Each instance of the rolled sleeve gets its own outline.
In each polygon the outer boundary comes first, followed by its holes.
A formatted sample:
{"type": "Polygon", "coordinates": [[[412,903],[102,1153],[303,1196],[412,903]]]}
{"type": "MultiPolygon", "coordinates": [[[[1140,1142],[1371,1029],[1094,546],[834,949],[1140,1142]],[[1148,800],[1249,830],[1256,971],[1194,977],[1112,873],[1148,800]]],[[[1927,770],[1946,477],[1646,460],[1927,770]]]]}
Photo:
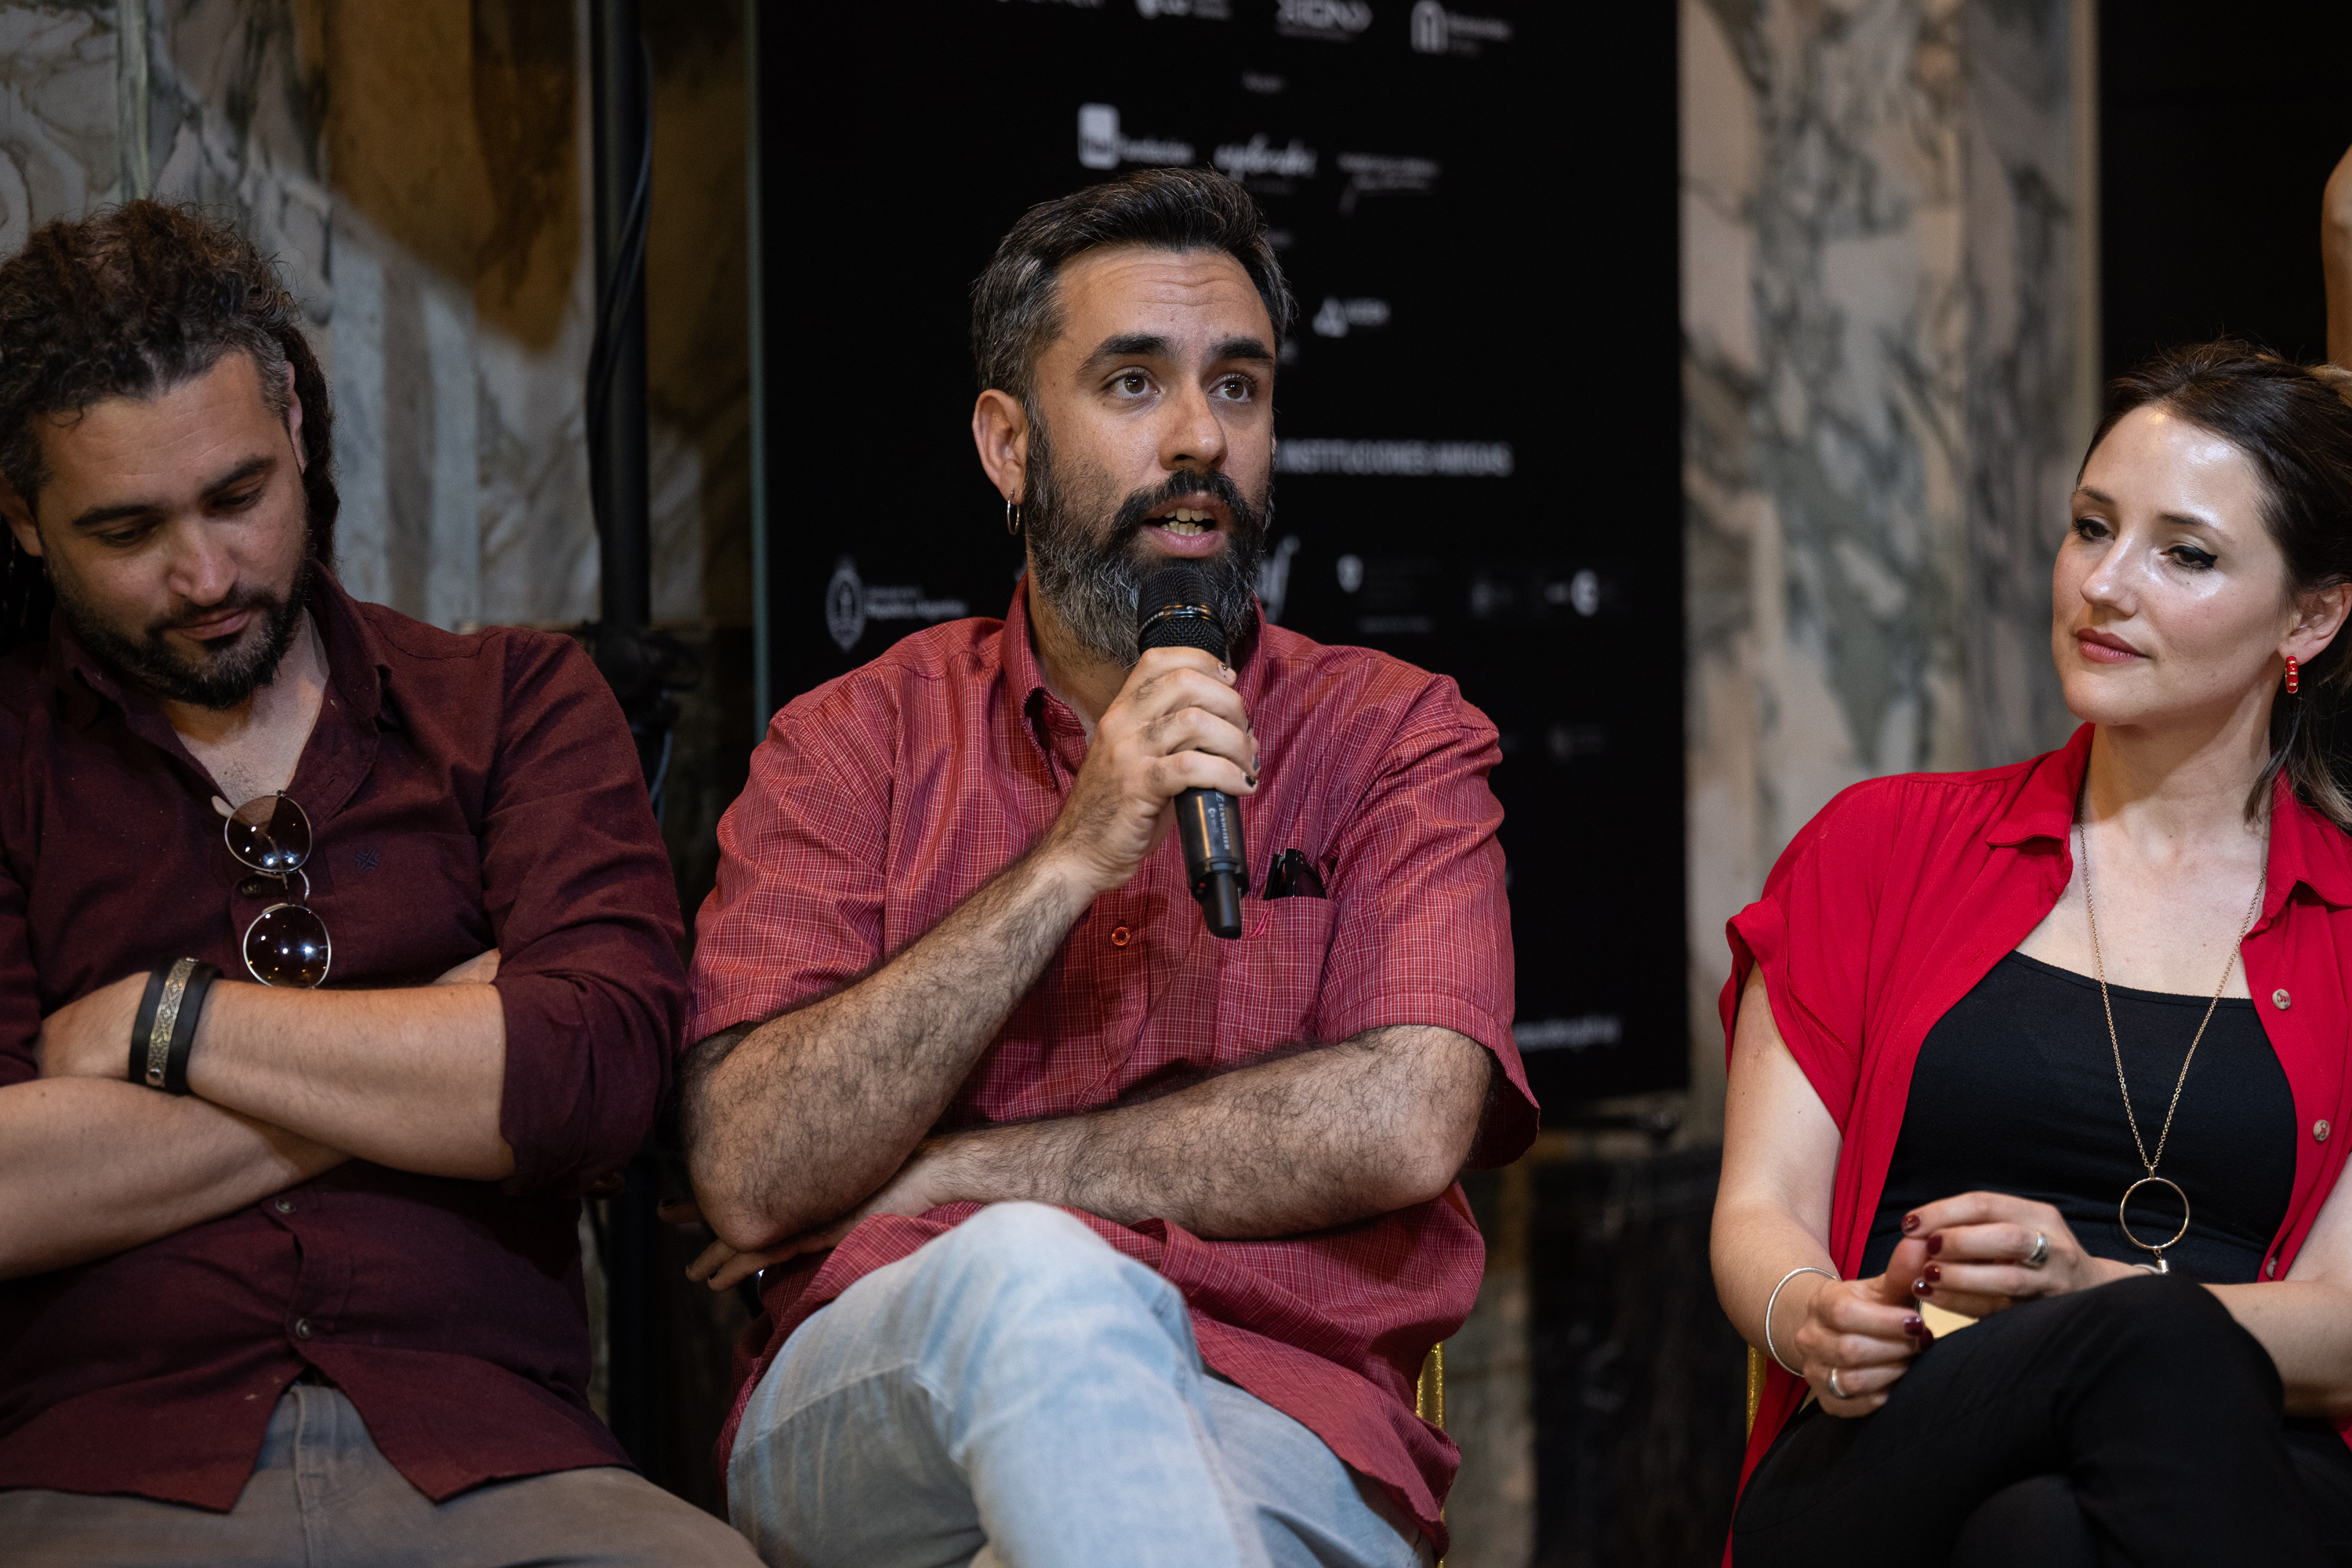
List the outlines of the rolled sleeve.
{"type": "Polygon", "coordinates": [[[517,637],[509,657],[505,720],[482,828],[484,895],[501,957],[497,981],[507,1032],[500,1129],[517,1162],[509,1190],[522,1192],[582,1186],[626,1162],[650,1130],[681,1040],[686,989],[677,946],[682,931],[672,870],[650,808],[635,746],[611,692],[577,645],[554,637],[517,637]]]}
{"type": "Polygon", "coordinates": [[[1339,903],[1316,1025],[1322,1037],[1339,1040],[1381,1026],[1416,1025],[1443,1027],[1474,1039],[1491,1053],[1507,1080],[1488,1108],[1469,1163],[1478,1169],[1507,1163],[1528,1147],[1537,1129],[1538,1110],[1510,1026],[1515,994],[1515,970],[1502,852],[1496,837],[1503,813],[1486,780],[1501,754],[1496,730],[1448,679],[1437,679],[1404,720],[1341,835],[1330,895],[1339,903]]]}

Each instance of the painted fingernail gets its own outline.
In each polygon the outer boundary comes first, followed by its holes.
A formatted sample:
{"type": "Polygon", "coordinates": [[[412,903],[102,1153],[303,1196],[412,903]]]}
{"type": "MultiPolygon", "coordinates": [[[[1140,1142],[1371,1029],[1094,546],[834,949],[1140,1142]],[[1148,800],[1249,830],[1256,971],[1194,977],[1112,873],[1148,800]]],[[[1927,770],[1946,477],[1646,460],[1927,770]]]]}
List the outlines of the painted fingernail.
{"type": "Polygon", "coordinates": [[[1246,782],[1249,788],[1254,791],[1257,788],[1257,779],[1255,773],[1247,776],[1246,782]]]}
{"type": "Polygon", "coordinates": [[[1913,1233],[1917,1227],[1920,1222],[1917,1214],[1906,1215],[1902,1222],[1902,1231],[1907,1235],[1913,1233]]]}
{"type": "Polygon", "coordinates": [[[1926,1245],[1928,1252],[1931,1256],[1939,1255],[1943,1243],[1943,1237],[1939,1232],[1927,1237],[1926,1245]]]}
{"type": "Polygon", "coordinates": [[[1933,1342],[1936,1337],[1932,1331],[1923,1329],[1918,1338],[1919,1346],[1923,1349],[1933,1342]]]}
{"type": "Polygon", "coordinates": [[[1910,1292],[1916,1297],[1926,1297],[1932,1294],[1933,1287],[1926,1279],[1915,1279],[1910,1292]]]}
{"type": "Polygon", "coordinates": [[[1904,1318],[1903,1328],[1907,1336],[1917,1339],[1927,1331],[1923,1319],[1916,1314],[1904,1318]]]}
{"type": "Polygon", "coordinates": [[[1931,1283],[1940,1282],[1941,1276],[1940,1264],[1930,1262],[1925,1265],[1923,1271],[1924,1278],[1931,1283]]]}

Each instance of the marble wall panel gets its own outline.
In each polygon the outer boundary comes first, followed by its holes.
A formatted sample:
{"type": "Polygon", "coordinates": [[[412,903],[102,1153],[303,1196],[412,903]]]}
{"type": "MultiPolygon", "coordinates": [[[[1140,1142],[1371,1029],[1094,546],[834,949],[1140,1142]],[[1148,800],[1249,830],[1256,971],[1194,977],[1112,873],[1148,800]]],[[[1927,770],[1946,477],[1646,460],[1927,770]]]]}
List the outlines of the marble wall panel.
{"type": "Polygon", "coordinates": [[[2091,310],[2075,266],[2086,204],[2074,137],[2088,107],[2074,30],[2078,0],[1682,0],[1681,28],[1689,883],[1695,1083],[1720,1087],[1721,1058],[1714,1000],[1728,970],[1722,922],[1753,896],[1787,840],[1843,786],[1880,773],[1989,765],[2056,742],[2066,729],[2046,650],[2049,563],[2082,434],[2080,363],[2091,310]]]}
{"type": "MultiPolygon", "coordinates": [[[[578,623],[597,609],[597,550],[585,468],[583,377],[593,330],[586,0],[82,0],[45,5],[0,4],[0,255],[17,247],[34,225],[138,195],[198,202],[233,216],[278,259],[307,318],[337,400],[341,571],[353,591],[441,625],[578,623]]],[[[742,24],[736,6],[648,16],[655,48],[657,184],[650,275],[656,616],[676,623],[749,623],[749,416],[745,331],[742,24]]]]}

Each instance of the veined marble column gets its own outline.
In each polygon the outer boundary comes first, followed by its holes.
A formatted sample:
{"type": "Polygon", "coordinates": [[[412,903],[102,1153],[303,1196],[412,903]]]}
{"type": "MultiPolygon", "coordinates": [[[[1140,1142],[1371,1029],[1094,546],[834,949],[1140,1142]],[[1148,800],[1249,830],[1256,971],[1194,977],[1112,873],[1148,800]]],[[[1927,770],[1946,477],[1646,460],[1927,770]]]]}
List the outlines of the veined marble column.
{"type": "Polygon", "coordinates": [[[2049,658],[2048,573],[2092,408],[2096,302],[2088,289],[2089,0],[1681,0],[1689,901],[1695,1068],[1703,1125],[1719,1102],[1722,1058],[1715,1000],[1729,969],[1721,932],[1796,830],[1843,786],[1880,773],[1989,766],[2058,743],[2069,729],[2049,658]]]}

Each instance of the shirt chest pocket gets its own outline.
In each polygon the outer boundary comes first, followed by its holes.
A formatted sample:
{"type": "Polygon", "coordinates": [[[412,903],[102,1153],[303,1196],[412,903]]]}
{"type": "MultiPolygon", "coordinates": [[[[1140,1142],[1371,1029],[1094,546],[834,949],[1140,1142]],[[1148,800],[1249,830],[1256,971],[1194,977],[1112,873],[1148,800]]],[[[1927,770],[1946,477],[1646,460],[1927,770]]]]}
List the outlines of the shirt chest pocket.
{"type": "Polygon", "coordinates": [[[1243,900],[1243,935],[1230,942],[1202,934],[1215,956],[1216,1054],[1224,1061],[1251,1057],[1276,1047],[1312,1040],[1322,978],[1337,907],[1328,898],[1291,897],[1269,901],[1243,900]]]}

